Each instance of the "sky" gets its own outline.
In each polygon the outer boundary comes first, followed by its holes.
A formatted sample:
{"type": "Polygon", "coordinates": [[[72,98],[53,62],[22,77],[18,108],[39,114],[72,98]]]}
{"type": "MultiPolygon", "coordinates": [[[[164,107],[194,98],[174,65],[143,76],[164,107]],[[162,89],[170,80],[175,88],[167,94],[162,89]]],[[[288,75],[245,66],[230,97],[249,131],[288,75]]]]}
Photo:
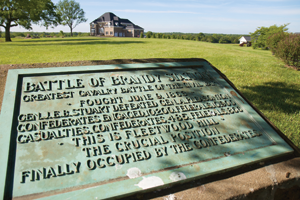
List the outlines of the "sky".
{"type": "MultiPolygon", "coordinates": [[[[300,32],[300,0],[208,0],[125,0],[108,0],[104,1],[88,0],[76,0],[85,12],[85,16],[88,20],[87,22],[80,24],[72,31],[77,32],[89,32],[89,23],[99,17],[106,12],[111,12],[120,17],[128,19],[137,25],[143,27],[145,31],[160,32],[207,33],[240,34],[248,34],[263,26],[268,27],[275,24],[279,26],[288,23],[289,32],[300,32]]],[[[61,30],[65,32],[70,32],[69,26],[58,26],[53,29],[33,25],[33,32],[58,32],[61,30]]],[[[19,27],[15,27],[10,30],[15,32],[28,31],[19,27]]],[[[56,4],[59,0],[51,0],[56,4]]]]}

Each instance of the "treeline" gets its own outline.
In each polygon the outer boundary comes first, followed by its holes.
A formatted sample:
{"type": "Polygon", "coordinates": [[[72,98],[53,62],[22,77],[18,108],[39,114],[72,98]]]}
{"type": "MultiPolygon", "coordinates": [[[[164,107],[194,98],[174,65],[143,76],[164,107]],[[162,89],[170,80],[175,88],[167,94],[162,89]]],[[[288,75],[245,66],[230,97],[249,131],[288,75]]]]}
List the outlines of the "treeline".
{"type": "MultiPolygon", "coordinates": [[[[38,38],[55,37],[71,37],[71,33],[65,33],[62,31],[58,32],[11,32],[10,34],[11,38],[16,38],[21,37],[19,38],[27,37],[27,35],[31,35],[29,36],[33,38],[38,38]]],[[[85,33],[79,32],[73,32],[73,37],[79,37],[90,36],[90,34],[89,32],[85,33]]],[[[5,34],[4,32],[0,32],[0,36],[1,38],[5,38],[5,34]]]]}
{"type": "Polygon", "coordinates": [[[197,34],[193,33],[156,33],[149,31],[144,34],[143,32],[140,36],[142,38],[152,38],[171,39],[177,39],[188,40],[201,41],[213,43],[232,43],[236,44],[239,43],[239,39],[241,38],[241,35],[229,34],[207,34],[201,33],[197,34]]]}

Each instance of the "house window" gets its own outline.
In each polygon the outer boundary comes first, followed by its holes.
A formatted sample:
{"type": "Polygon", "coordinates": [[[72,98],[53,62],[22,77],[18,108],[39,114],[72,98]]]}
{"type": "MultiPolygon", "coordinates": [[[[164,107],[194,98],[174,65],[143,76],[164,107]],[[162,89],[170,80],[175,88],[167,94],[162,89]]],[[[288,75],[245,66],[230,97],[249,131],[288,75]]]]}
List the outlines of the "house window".
{"type": "Polygon", "coordinates": [[[113,33],[114,32],[110,31],[110,35],[113,35],[113,33]]]}
{"type": "Polygon", "coordinates": [[[115,22],[115,25],[118,26],[118,22],[115,22]]]}
{"type": "Polygon", "coordinates": [[[95,25],[93,24],[95,23],[92,23],[92,27],[93,29],[95,25]]]}
{"type": "Polygon", "coordinates": [[[95,34],[93,33],[95,33],[95,29],[91,29],[91,33],[95,34]]]}
{"type": "Polygon", "coordinates": [[[106,35],[108,35],[108,31],[106,31],[106,35]]]}

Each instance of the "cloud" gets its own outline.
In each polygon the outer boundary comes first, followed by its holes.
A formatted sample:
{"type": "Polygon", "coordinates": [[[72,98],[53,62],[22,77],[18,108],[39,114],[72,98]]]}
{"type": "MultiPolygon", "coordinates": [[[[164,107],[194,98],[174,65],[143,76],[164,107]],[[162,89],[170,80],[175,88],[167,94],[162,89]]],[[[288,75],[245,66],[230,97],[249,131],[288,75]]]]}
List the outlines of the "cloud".
{"type": "Polygon", "coordinates": [[[170,7],[177,8],[216,8],[219,7],[214,4],[214,5],[207,4],[203,4],[187,2],[180,3],[180,2],[165,3],[157,2],[142,2],[141,4],[144,6],[162,7],[172,8],[170,7]]]}
{"type": "Polygon", "coordinates": [[[232,10],[232,12],[242,14],[246,14],[263,15],[300,15],[300,9],[292,9],[294,8],[288,9],[279,9],[275,8],[265,7],[266,8],[261,8],[251,9],[251,8],[246,10],[242,9],[236,9],[232,10]]]}
{"type": "Polygon", "coordinates": [[[209,21],[222,22],[226,22],[239,23],[239,25],[243,23],[244,24],[272,24],[272,25],[274,24],[273,21],[269,20],[264,20],[258,19],[260,20],[248,19],[242,19],[234,18],[218,17],[201,17],[197,20],[199,21],[203,21],[207,22],[209,21]]]}
{"type": "Polygon", "coordinates": [[[174,11],[168,10],[164,11],[152,10],[136,10],[126,9],[124,10],[113,10],[116,11],[121,12],[136,13],[152,13],[167,14],[174,14],[172,13],[179,14],[199,14],[195,12],[185,11],[174,11]]]}
{"type": "Polygon", "coordinates": [[[272,3],[279,2],[286,2],[290,0],[256,0],[254,1],[263,2],[274,2],[272,3]]]}

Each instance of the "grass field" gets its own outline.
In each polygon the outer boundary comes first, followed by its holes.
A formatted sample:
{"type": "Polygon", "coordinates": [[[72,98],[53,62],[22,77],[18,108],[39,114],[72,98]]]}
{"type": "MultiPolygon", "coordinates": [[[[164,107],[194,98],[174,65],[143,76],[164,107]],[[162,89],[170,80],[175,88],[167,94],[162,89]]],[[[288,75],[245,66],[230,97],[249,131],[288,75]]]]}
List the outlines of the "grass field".
{"type": "Polygon", "coordinates": [[[35,63],[61,62],[66,61],[93,60],[128,59],[132,58],[136,59],[149,58],[205,58],[227,76],[246,97],[260,110],[286,135],[300,148],[300,71],[296,71],[292,69],[284,67],[284,63],[273,56],[270,51],[256,50],[231,44],[216,44],[201,42],[182,40],[154,39],[124,38],[105,38],[87,37],[85,38],[61,38],[29,40],[19,39],[13,39],[13,43],[5,43],[0,38],[0,64],[35,63]]]}

